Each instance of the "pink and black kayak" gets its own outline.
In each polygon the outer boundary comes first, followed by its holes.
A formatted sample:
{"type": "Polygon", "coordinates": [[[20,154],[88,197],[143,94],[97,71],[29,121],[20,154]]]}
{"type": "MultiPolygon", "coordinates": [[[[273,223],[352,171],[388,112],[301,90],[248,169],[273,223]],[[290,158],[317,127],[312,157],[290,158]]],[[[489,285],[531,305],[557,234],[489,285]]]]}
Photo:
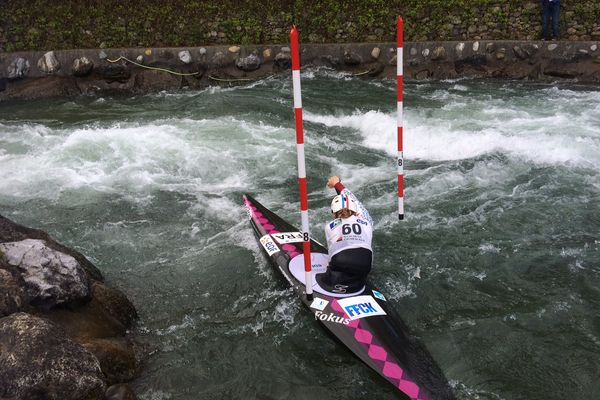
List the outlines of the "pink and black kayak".
{"type": "MultiPolygon", "coordinates": [[[[305,293],[303,256],[302,251],[302,236],[296,228],[262,205],[249,195],[244,195],[243,199],[253,228],[261,247],[271,262],[289,283],[306,306],[323,326],[327,330],[366,364],[394,386],[402,397],[413,400],[450,400],[455,399],[449,384],[443,373],[423,344],[410,333],[406,325],[390,306],[384,294],[369,283],[360,292],[341,295],[327,292],[315,283],[313,287],[313,300],[308,300],[305,293]]],[[[327,266],[327,248],[311,239],[311,262],[313,274],[324,272],[327,266]]]]}

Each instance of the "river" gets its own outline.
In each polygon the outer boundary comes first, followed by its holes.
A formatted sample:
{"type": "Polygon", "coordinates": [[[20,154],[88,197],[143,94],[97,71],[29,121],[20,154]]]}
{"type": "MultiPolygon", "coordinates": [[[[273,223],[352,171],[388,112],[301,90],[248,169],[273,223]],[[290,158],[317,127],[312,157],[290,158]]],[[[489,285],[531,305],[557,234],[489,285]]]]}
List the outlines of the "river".
{"type": "MultiPolygon", "coordinates": [[[[432,353],[461,399],[591,399],[600,397],[600,96],[598,88],[499,81],[408,82],[405,86],[405,124],[406,220],[397,221],[395,149],[395,88],[393,80],[365,79],[317,68],[302,73],[311,232],[321,242],[332,193],[324,186],[329,175],[338,174],[366,205],[375,220],[373,280],[432,353]]],[[[247,192],[294,224],[300,225],[291,80],[286,74],[243,86],[120,97],[85,97],[0,104],[0,213],[16,222],[45,230],[57,240],[82,252],[102,270],[109,284],[124,291],[140,311],[137,334],[149,350],[141,375],[131,384],[141,400],[266,399],[394,399],[393,388],[323,332],[262,255],[242,206],[241,195],[247,192]]]]}

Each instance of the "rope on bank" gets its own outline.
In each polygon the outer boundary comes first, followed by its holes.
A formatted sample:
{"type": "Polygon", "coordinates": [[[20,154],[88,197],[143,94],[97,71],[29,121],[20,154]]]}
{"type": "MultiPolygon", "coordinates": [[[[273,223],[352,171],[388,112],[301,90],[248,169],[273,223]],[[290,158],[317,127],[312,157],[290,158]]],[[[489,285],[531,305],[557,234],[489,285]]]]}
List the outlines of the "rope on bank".
{"type": "Polygon", "coordinates": [[[375,70],[373,69],[369,69],[369,70],[358,73],[352,74],[353,77],[356,77],[366,75],[373,72],[375,70]]]}
{"type": "Polygon", "coordinates": [[[230,79],[218,78],[211,75],[209,75],[208,78],[215,81],[224,82],[228,82],[247,81],[253,81],[256,79],[244,78],[238,78],[230,79]]]}
{"type": "Polygon", "coordinates": [[[187,73],[182,73],[174,71],[169,70],[164,68],[154,67],[144,65],[131,60],[121,55],[118,59],[114,60],[109,59],[107,58],[106,60],[111,63],[116,63],[122,60],[126,61],[142,68],[159,71],[166,72],[174,75],[181,76],[191,76],[201,74],[201,72],[187,73]]]}

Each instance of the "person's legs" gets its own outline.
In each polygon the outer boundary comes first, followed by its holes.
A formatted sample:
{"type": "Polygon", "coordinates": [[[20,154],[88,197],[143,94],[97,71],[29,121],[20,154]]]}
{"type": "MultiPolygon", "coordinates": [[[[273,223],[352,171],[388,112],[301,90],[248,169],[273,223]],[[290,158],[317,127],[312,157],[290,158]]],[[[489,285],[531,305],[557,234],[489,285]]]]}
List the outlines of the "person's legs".
{"type": "Polygon", "coordinates": [[[560,3],[554,2],[552,4],[552,20],[553,38],[558,40],[559,38],[559,23],[560,7],[560,3]]]}
{"type": "Polygon", "coordinates": [[[372,253],[369,249],[357,248],[355,249],[347,249],[333,256],[326,272],[321,274],[316,274],[316,280],[323,289],[337,293],[353,293],[363,288],[366,282],[366,278],[371,269],[372,257],[372,253]]]}
{"type": "Polygon", "coordinates": [[[548,21],[551,15],[550,5],[543,5],[542,22],[542,39],[545,40],[550,39],[549,33],[548,30],[548,21]]]}

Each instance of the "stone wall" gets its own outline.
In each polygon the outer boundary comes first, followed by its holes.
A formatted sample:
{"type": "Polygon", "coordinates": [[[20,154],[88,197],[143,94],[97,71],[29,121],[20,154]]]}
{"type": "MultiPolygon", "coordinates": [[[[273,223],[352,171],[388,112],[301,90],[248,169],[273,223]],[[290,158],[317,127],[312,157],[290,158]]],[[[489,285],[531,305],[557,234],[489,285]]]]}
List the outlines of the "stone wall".
{"type": "MultiPolygon", "coordinates": [[[[113,92],[126,94],[186,88],[198,89],[211,85],[227,85],[242,84],[274,74],[288,73],[291,64],[290,47],[278,45],[264,46],[220,46],[185,48],[110,49],[19,52],[0,54],[0,100],[32,98],[113,92]]],[[[433,42],[405,42],[403,54],[405,77],[409,79],[445,79],[461,77],[521,79],[552,82],[558,80],[595,84],[600,83],[600,42],[482,41],[433,42]]],[[[365,77],[391,77],[396,75],[396,43],[363,43],[359,44],[306,44],[301,46],[302,67],[323,66],[365,77]]]]}

